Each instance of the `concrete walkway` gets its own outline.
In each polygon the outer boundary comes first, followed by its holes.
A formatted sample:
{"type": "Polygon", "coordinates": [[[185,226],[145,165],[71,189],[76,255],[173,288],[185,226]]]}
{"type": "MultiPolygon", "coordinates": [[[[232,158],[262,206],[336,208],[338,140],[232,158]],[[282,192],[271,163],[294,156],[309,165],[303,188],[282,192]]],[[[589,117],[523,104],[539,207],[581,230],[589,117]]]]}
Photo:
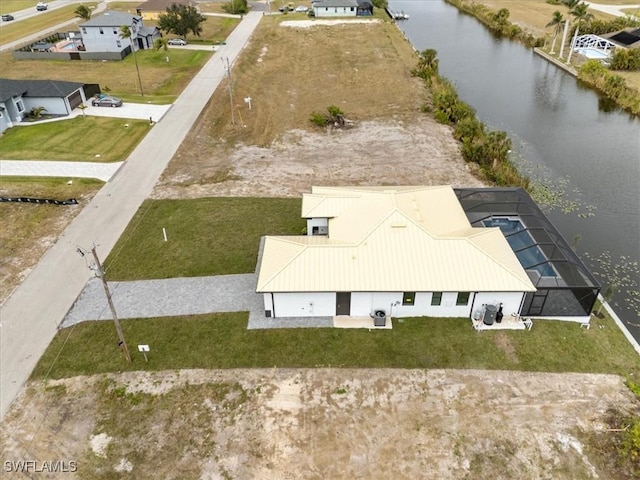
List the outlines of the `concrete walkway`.
{"type": "Polygon", "coordinates": [[[38,161],[16,160],[0,160],[0,176],[24,176],[47,177],[80,178],[93,178],[108,182],[119,169],[124,162],[103,163],[85,162],[61,161],[38,161]]]}
{"type": "Polygon", "coordinates": [[[188,85],[161,122],[155,125],[132,153],[112,180],[106,184],[72,222],[2,307],[0,331],[0,420],[7,410],[56,333],[58,327],[93,274],[76,252],[77,247],[90,248],[92,244],[98,245],[98,253],[103,260],[109,253],[142,203],[151,193],[155,184],[222,80],[225,76],[225,58],[232,65],[262,18],[262,12],[248,13],[227,39],[227,44],[217,51],[188,85]]]}

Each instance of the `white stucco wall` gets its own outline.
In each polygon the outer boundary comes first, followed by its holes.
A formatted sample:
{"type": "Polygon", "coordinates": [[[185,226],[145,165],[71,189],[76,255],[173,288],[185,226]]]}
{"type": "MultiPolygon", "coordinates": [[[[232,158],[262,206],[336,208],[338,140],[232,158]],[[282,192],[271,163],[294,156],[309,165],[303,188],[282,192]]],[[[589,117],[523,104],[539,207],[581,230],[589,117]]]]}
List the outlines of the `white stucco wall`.
{"type": "Polygon", "coordinates": [[[336,293],[332,292],[304,292],[300,293],[273,293],[275,312],[275,316],[280,317],[332,316],[334,316],[336,311],[336,293]]]}
{"type": "Polygon", "coordinates": [[[512,292],[490,293],[481,292],[476,294],[473,305],[472,312],[482,309],[483,304],[489,304],[499,306],[502,302],[503,310],[503,315],[506,317],[520,312],[520,307],[524,297],[524,292],[512,292]]]}
{"type": "Polygon", "coordinates": [[[356,7],[322,7],[314,6],[313,9],[316,17],[337,17],[352,16],[356,16],[356,7]]]}
{"type": "Polygon", "coordinates": [[[399,318],[417,316],[452,317],[469,317],[471,311],[470,307],[473,295],[470,296],[469,305],[456,306],[457,292],[443,292],[441,306],[431,306],[432,292],[417,292],[415,296],[414,305],[403,305],[403,292],[353,292],[351,299],[351,316],[368,316],[376,310],[384,310],[390,316],[399,318]]]}
{"type": "Polygon", "coordinates": [[[313,234],[313,227],[328,227],[328,219],[326,218],[319,218],[315,217],[317,218],[311,218],[307,219],[307,235],[310,236],[313,234]]]}
{"type": "Polygon", "coordinates": [[[43,115],[50,114],[60,114],[65,115],[69,113],[67,104],[63,98],[42,97],[34,98],[23,98],[23,100],[27,113],[33,108],[42,107],[46,107],[46,112],[43,112],[43,115]]]}

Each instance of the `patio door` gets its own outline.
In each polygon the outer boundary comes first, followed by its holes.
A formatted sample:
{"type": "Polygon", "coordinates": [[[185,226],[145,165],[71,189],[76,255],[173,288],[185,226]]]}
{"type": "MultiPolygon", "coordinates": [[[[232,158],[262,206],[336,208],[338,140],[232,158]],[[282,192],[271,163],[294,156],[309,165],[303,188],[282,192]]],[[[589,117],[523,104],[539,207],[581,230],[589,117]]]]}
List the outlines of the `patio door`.
{"type": "Polygon", "coordinates": [[[350,315],[350,308],[351,292],[336,292],[336,315],[350,315]]]}

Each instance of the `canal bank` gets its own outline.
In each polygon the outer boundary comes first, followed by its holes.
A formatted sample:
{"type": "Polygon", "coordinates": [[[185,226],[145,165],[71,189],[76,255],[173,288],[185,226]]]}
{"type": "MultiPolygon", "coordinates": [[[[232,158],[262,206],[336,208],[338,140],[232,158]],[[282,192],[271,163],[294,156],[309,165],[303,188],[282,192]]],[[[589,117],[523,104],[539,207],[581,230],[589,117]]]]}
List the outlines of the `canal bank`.
{"type": "MultiPolygon", "coordinates": [[[[524,173],[561,196],[566,205],[548,209],[547,213],[566,239],[580,239],[578,247],[581,256],[587,253],[596,261],[606,254],[628,265],[636,265],[640,257],[640,247],[637,241],[640,229],[640,197],[638,183],[640,176],[640,144],[637,139],[640,123],[637,119],[614,107],[606,99],[574,78],[575,73],[567,71],[545,56],[526,48],[518,43],[494,36],[474,18],[443,2],[421,2],[399,1],[392,4],[393,9],[404,10],[411,18],[397,25],[416,50],[435,49],[438,53],[440,73],[454,84],[461,99],[473,107],[481,120],[491,128],[506,131],[514,144],[514,156],[520,161],[524,173]]],[[[640,339],[640,332],[637,308],[627,292],[618,293],[611,302],[627,329],[636,339],[640,339]]],[[[631,289],[639,283],[637,271],[631,273],[631,289]]]]}

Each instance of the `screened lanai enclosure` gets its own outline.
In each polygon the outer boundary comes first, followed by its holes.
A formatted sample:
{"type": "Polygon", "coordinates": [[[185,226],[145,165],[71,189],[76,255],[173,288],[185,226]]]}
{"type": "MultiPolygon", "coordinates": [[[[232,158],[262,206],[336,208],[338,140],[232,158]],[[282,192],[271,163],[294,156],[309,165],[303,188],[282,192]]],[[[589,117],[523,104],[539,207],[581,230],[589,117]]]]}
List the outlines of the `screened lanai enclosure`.
{"type": "Polygon", "coordinates": [[[590,315],[600,289],[599,285],[591,273],[558,231],[526,192],[520,188],[459,188],[454,190],[468,219],[473,227],[499,227],[537,290],[526,295],[521,315],[527,316],[553,318],[566,317],[584,317],[590,315]]]}

